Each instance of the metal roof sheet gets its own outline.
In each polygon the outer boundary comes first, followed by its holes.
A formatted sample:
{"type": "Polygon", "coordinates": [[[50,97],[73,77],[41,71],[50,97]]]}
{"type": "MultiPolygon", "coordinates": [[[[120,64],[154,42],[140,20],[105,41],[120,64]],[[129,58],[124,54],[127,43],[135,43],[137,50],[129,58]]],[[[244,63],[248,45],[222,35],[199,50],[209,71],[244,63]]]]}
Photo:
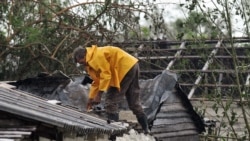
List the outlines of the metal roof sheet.
{"type": "Polygon", "coordinates": [[[126,132],[127,127],[121,124],[117,124],[113,123],[109,124],[103,119],[91,115],[87,113],[85,113],[60,105],[55,105],[47,102],[47,100],[33,95],[32,94],[15,89],[12,89],[10,85],[0,82],[0,110],[11,113],[16,115],[35,120],[49,124],[69,130],[74,131],[81,133],[108,133],[106,134],[126,132]]]}

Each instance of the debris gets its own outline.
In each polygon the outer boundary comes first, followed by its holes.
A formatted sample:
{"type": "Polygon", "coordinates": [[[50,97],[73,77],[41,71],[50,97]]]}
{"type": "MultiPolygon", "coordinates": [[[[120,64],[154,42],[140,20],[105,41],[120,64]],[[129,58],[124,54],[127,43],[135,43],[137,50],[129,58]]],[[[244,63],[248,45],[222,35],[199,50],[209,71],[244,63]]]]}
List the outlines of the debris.
{"type": "Polygon", "coordinates": [[[56,105],[60,105],[61,103],[61,101],[55,100],[49,100],[46,102],[56,105]]]}
{"type": "Polygon", "coordinates": [[[143,133],[139,133],[133,129],[131,129],[128,134],[125,134],[121,137],[116,137],[116,141],[156,141],[154,137],[150,135],[147,134],[147,135],[143,133]]]}

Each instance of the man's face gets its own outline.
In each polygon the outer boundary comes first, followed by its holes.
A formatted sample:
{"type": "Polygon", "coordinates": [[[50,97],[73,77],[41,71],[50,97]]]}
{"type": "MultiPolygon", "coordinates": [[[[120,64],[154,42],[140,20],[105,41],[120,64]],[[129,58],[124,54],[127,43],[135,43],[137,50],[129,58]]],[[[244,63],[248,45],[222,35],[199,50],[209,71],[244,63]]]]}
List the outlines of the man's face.
{"type": "Polygon", "coordinates": [[[86,61],[85,56],[84,58],[78,59],[77,60],[78,63],[82,65],[86,65],[86,63],[85,59],[86,61]]]}

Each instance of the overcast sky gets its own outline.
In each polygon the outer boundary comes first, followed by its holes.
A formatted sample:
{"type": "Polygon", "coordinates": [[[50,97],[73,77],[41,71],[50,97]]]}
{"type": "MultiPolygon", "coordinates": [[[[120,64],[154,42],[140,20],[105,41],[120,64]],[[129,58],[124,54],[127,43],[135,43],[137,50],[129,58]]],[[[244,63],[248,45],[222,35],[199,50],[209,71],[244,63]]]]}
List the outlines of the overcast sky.
{"type": "MultiPolygon", "coordinates": [[[[178,18],[186,18],[188,13],[182,9],[178,7],[180,5],[178,4],[184,3],[187,1],[185,0],[155,0],[155,4],[157,4],[160,8],[164,8],[164,17],[166,22],[172,22],[176,20],[178,18]]],[[[233,31],[236,33],[233,35],[238,36],[243,36],[243,23],[240,17],[241,16],[233,16],[232,19],[233,27],[233,31]]],[[[214,2],[216,3],[217,0],[203,0],[207,8],[209,8],[213,9],[214,7],[213,1],[214,2]]],[[[88,2],[95,1],[97,0],[76,0],[79,2],[88,2]]],[[[144,22],[145,21],[142,21],[142,25],[144,22]]],[[[99,0],[102,1],[106,1],[104,0],[99,0]]],[[[150,0],[152,1],[154,0],[150,0]]],[[[207,10],[206,8],[205,10],[207,10]]]]}

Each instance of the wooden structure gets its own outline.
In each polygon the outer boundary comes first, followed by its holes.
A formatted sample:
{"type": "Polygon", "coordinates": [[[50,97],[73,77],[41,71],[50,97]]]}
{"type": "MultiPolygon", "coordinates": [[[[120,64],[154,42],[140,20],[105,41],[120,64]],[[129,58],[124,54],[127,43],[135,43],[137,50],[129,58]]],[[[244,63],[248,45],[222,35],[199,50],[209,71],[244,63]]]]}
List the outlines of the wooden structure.
{"type": "MultiPolygon", "coordinates": [[[[222,138],[225,140],[238,140],[236,139],[246,140],[248,132],[245,123],[245,119],[250,120],[249,114],[249,100],[250,56],[250,38],[236,38],[232,40],[223,39],[213,40],[187,41],[150,41],[131,43],[118,44],[137,56],[140,60],[141,72],[141,78],[144,79],[152,78],[160,73],[165,69],[177,73],[179,77],[178,81],[181,87],[193,104],[196,110],[200,110],[205,118],[217,125],[210,125],[215,129],[208,128],[208,136],[213,135],[214,139],[222,138]]],[[[168,106],[166,106],[161,108],[162,111],[170,110],[168,106]]],[[[162,105],[171,105],[171,103],[162,105]]]]}
{"type": "Polygon", "coordinates": [[[224,39],[216,40],[187,41],[140,41],[142,42],[115,44],[124,48],[132,54],[136,55],[140,59],[141,75],[141,79],[150,79],[161,73],[165,69],[169,70],[178,74],[179,78],[178,80],[180,85],[189,96],[189,98],[199,96],[202,94],[212,94],[217,93],[214,91],[219,91],[226,95],[235,93],[237,96],[237,91],[234,91],[238,84],[235,79],[237,73],[239,76],[239,85],[244,86],[249,83],[250,54],[250,39],[244,38],[237,38],[232,41],[224,39]]]}

